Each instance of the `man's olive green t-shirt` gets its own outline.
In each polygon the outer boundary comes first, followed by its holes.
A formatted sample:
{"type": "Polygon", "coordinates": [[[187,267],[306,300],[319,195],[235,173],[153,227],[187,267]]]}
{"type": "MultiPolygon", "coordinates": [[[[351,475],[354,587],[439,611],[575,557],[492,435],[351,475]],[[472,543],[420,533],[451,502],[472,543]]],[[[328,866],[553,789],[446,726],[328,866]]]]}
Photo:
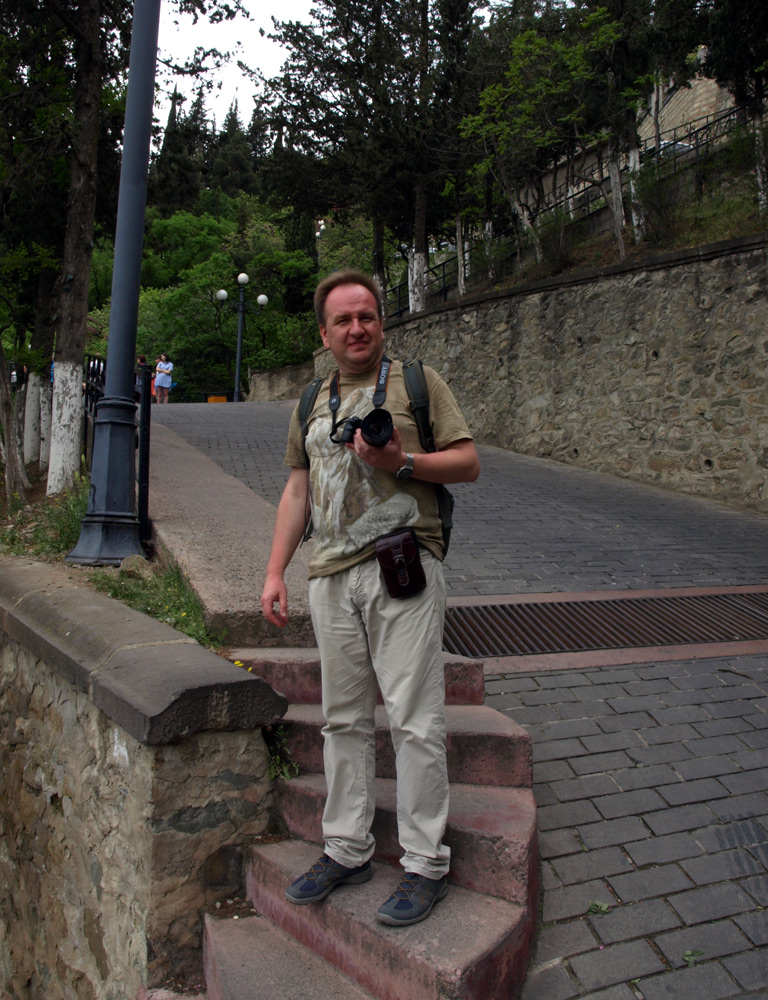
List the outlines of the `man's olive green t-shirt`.
{"type": "MultiPolygon", "coordinates": [[[[374,540],[385,533],[404,527],[413,527],[420,542],[439,560],[443,557],[442,532],[433,485],[416,479],[400,480],[392,473],[376,469],[361,460],[352,450],[330,440],[332,416],[329,406],[329,379],[321,387],[308,423],[306,450],[309,457],[310,504],[314,527],[314,545],[309,567],[309,578],[324,576],[343,571],[374,556],[374,540]]],[[[423,366],[429,392],[430,418],[438,451],[458,441],[472,438],[467,425],[449,388],[433,369],[423,366]]],[[[394,361],[390,372],[384,408],[389,411],[402,439],[403,451],[415,454],[423,453],[403,377],[402,363],[394,361]]],[[[363,419],[373,408],[373,395],[379,367],[361,375],[340,374],[339,391],[341,402],[337,415],[337,425],[353,415],[363,419]]],[[[297,468],[306,468],[297,406],[291,420],[285,464],[297,468]]]]}

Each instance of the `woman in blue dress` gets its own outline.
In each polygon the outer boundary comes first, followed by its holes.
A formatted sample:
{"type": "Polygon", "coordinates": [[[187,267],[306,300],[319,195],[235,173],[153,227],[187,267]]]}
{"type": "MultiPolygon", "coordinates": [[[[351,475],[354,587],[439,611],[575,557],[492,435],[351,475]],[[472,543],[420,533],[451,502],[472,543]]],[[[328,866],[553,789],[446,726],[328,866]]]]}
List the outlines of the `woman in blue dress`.
{"type": "Polygon", "coordinates": [[[169,393],[172,383],[171,374],[173,370],[173,365],[169,360],[166,354],[162,353],[156,367],[155,383],[154,383],[158,403],[169,403],[169,393]]]}

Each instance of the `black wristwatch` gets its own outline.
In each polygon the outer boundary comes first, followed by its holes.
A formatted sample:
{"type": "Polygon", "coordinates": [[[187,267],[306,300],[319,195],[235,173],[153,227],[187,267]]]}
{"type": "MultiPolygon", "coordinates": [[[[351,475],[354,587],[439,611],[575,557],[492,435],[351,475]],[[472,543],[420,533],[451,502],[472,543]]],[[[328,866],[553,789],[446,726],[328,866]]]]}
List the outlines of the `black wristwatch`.
{"type": "Polygon", "coordinates": [[[414,458],[412,454],[406,452],[405,464],[395,472],[395,476],[400,479],[409,479],[413,473],[414,469],[414,458]]]}

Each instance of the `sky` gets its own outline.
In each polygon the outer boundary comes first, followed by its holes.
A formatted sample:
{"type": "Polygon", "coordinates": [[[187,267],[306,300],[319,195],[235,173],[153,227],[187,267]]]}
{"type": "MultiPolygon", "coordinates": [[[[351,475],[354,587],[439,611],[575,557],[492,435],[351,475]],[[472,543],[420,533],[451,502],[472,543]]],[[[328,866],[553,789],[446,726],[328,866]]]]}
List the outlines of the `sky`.
{"type": "MultiPolygon", "coordinates": [[[[239,57],[250,66],[259,69],[268,76],[275,75],[284,61],[285,51],[275,42],[260,35],[259,28],[269,33],[273,30],[272,15],[281,20],[307,21],[314,0],[244,0],[244,6],[251,11],[252,22],[237,17],[232,23],[212,24],[202,19],[193,27],[190,16],[176,17],[173,6],[167,2],[161,7],[161,19],[158,43],[160,57],[170,55],[179,61],[191,55],[196,46],[215,47],[222,51],[233,51],[239,41],[242,45],[239,57]]],[[[237,69],[236,56],[229,65],[216,72],[213,78],[221,86],[206,97],[206,107],[220,127],[233,100],[237,97],[241,119],[246,125],[251,116],[251,99],[256,87],[237,69]]],[[[165,124],[168,102],[164,99],[155,110],[161,126],[165,124]]],[[[182,93],[191,95],[195,85],[181,79],[177,84],[182,93]]]]}

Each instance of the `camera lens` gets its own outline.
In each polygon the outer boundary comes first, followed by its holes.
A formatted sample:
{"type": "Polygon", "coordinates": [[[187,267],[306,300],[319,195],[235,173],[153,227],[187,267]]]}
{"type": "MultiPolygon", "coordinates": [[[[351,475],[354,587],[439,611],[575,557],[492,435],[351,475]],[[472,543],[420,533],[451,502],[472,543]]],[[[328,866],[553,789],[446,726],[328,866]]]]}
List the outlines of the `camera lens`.
{"type": "Polygon", "coordinates": [[[393,432],[393,424],[391,414],[383,408],[375,408],[362,421],[361,430],[364,440],[369,444],[376,447],[383,447],[391,439],[393,432]]]}

